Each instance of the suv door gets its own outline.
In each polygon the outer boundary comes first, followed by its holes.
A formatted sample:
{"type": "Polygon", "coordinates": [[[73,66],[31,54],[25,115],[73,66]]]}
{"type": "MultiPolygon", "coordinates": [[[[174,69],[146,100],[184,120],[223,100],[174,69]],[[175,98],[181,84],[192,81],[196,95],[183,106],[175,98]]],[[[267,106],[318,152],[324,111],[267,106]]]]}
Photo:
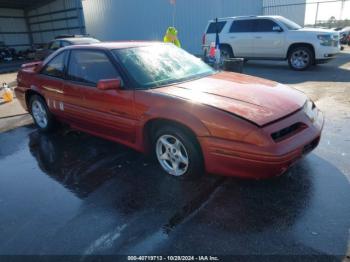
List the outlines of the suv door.
{"type": "Polygon", "coordinates": [[[266,18],[260,18],[258,19],[254,19],[254,25],[253,23],[254,31],[252,35],[254,39],[253,43],[254,51],[254,57],[261,58],[285,58],[285,33],[279,25],[274,21],[270,19],[266,18]]]}
{"type": "Polygon", "coordinates": [[[67,101],[66,108],[74,113],[76,127],[97,135],[101,135],[119,141],[127,142],[131,144],[135,142],[136,133],[135,132],[134,99],[134,90],[101,90],[97,89],[98,80],[122,78],[106,53],[102,50],[80,49],[71,50],[67,72],[67,82],[65,88],[65,93],[73,95],[67,101]],[[79,93],[78,97],[74,96],[75,93],[79,93]]]}
{"type": "Polygon", "coordinates": [[[253,30],[253,19],[239,19],[233,21],[229,30],[229,34],[227,35],[227,39],[222,39],[221,42],[226,42],[231,44],[234,56],[239,57],[254,57],[254,47],[253,49],[254,37],[252,36],[253,30]]]}

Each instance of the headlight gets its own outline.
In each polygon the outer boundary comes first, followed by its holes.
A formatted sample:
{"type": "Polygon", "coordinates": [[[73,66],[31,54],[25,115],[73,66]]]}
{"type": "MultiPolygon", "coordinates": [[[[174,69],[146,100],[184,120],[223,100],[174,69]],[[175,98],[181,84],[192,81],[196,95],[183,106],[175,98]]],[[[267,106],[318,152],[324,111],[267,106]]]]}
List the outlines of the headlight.
{"type": "Polygon", "coordinates": [[[316,107],[313,101],[311,100],[307,100],[305,104],[304,105],[303,110],[304,112],[311,121],[312,122],[314,122],[317,116],[317,112],[316,107]]]}
{"type": "Polygon", "coordinates": [[[332,46],[332,35],[328,34],[324,34],[322,35],[317,35],[317,37],[320,41],[320,44],[324,46],[332,46]]]}

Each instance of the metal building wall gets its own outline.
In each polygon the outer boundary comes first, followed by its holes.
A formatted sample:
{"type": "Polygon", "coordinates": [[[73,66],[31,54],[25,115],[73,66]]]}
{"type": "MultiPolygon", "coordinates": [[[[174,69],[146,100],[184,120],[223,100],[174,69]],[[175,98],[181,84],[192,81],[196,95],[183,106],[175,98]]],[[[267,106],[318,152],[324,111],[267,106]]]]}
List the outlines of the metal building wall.
{"type": "Polygon", "coordinates": [[[306,0],[263,0],[263,14],[266,15],[280,15],[285,17],[303,26],[305,22],[306,4],[306,0]]]}
{"type": "Polygon", "coordinates": [[[28,21],[34,44],[39,44],[46,43],[53,39],[55,36],[65,34],[85,34],[85,29],[83,15],[82,13],[81,0],[57,0],[55,1],[51,1],[50,3],[31,10],[27,12],[28,21]]]}
{"type": "MultiPolygon", "coordinates": [[[[86,0],[82,0],[86,29],[88,33],[102,40],[110,41],[113,40],[162,40],[167,27],[172,25],[172,15],[173,7],[168,0],[86,0]]],[[[203,33],[209,19],[217,17],[244,15],[262,15],[262,1],[258,0],[176,0],[176,16],[175,25],[179,32],[179,38],[184,49],[196,54],[201,54],[201,41],[203,33]]]]}
{"type": "Polygon", "coordinates": [[[27,31],[26,23],[23,10],[17,9],[0,8],[0,41],[11,47],[18,49],[27,49],[30,43],[29,37],[27,31]]]}

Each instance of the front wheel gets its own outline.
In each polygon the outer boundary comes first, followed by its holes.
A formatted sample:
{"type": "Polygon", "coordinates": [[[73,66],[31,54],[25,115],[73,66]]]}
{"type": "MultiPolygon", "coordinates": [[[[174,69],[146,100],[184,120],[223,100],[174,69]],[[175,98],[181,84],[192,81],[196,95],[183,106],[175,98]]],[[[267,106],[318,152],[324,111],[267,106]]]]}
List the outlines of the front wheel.
{"type": "Polygon", "coordinates": [[[192,178],[200,176],[203,172],[203,166],[202,155],[195,137],[179,128],[171,126],[166,126],[159,129],[156,133],[154,147],[155,155],[163,170],[172,176],[184,178],[192,178]]]}
{"type": "Polygon", "coordinates": [[[314,60],[313,52],[312,52],[310,48],[306,47],[294,47],[290,52],[288,56],[288,61],[289,65],[293,70],[300,71],[306,70],[308,68],[313,64],[314,60]]]}
{"type": "Polygon", "coordinates": [[[30,100],[30,111],[36,125],[39,129],[40,131],[47,132],[51,131],[53,128],[55,123],[54,119],[47,106],[45,100],[41,97],[37,95],[33,95],[30,100]]]}

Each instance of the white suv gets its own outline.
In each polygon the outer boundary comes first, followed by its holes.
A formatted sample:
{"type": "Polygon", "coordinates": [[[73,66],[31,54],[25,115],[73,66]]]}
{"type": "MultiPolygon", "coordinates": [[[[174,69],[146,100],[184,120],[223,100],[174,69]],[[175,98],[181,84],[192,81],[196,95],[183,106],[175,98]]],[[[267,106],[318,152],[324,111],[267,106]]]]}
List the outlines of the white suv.
{"type": "Polygon", "coordinates": [[[315,64],[324,63],[335,57],[340,50],[339,37],[339,32],[316,28],[303,28],[295,23],[281,16],[251,16],[247,17],[238,17],[220,18],[217,22],[213,20],[209,21],[203,39],[203,48],[205,58],[209,52],[210,44],[216,40],[216,30],[219,34],[221,55],[223,59],[234,57],[241,57],[246,59],[273,60],[287,60],[291,68],[295,70],[305,70],[310,66],[315,64]]]}

